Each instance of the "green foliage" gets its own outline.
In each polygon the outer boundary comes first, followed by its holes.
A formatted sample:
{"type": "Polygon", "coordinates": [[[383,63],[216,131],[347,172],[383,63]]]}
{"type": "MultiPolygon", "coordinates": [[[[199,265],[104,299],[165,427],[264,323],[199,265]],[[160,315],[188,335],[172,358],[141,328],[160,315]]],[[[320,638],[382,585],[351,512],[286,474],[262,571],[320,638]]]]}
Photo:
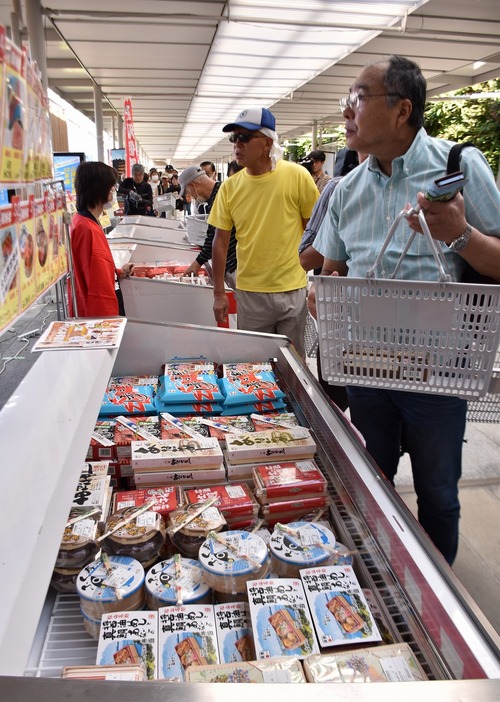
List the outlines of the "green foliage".
{"type": "MultiPolygon", "coordinates": [[[[500,152],[500,100],[491,98],[466,99],[428,103],[425,112],[425,128],[430,135],[459,142],[471,141],[483,152],[496,176],[499,168],[500,152]]],[[[447,96],[453,96],[468,95],[483,92],[500,92],[500,79],[496,79],[447,94],[447,96]]]]}

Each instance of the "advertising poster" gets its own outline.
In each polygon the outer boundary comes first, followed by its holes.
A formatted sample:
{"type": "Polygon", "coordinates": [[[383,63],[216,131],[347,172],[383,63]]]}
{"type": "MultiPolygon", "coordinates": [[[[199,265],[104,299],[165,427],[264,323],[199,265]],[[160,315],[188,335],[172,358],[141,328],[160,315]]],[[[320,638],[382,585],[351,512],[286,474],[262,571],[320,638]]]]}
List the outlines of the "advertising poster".
{"type": "Polygon", "coordinates": [[[38,296],[49,286],[50,280],[50,271],[48,263],[49,249],[48,226],[48,217],[45,198],[35,198],[34,203],[35,235],[35,261],[36,291],[38,296]]]}
{"type": "Polygon", "coordinates": [[[2,126],[3,138],[3,143],[0,173],[0,180],[5,183],[17,183],[22,181],[24,166],[25,132],[26,116],[26,81],[23,75],[23,68],[25,63],[23,51],[6,38],[4,72],[4,93],[2,126]]]}
{"type": "Polygon", "coordinates": [[[125,175],[125,149],[111,149],[111,157],[112,165],[117,171],[120,177],[125,175]]]}
{"type": "Polygon", "coordinates": [[[1,247],[0,264],[0,330],[6,327],[19,312],[19,251],[13,205],[9,205],[0,209],[0,243],[1,247]]]}
{"type": "Polygon", "coordinates": [[[75,195],[75,190],[74,186],[76,171],[81,162],[85,159],[85,154],[78,152],[57,152],[53,154],[54,166],[54,179],[63,181],[65,191],[71,195],[75,195]]]}
{"type": "Polygon", "coordinates": [[[13,198],[14,209],[17,213],[17,223],[20,254],[20,312],[23,312],[35,301],[37,293],[36,288],[35,255],[36,248],[35,244],[34,223],[34,197],[31,195],[27,201],[20,202],[18,197],[13,198]]]}

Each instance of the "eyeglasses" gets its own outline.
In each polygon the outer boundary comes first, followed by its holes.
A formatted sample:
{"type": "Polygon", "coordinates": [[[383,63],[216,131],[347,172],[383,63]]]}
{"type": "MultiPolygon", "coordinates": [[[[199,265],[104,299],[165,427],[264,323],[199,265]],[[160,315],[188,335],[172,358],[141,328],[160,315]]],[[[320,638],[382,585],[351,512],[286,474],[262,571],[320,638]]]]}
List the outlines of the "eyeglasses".
{"type": "Polygon", "coordinates": [[[365,100],[369,98],[376,97],[398,97],[402,99],[403,97],[402,95],[395,93],[371,94],[366,95],[353,92],[347,97],[339,99],[339,104],[342,111],[346,109],[346,108],[350,108],[354,110],[359,108],[361,103],[365,100]]]}
{"type": "Polygon", "coordinates": [[[251,140],[257,138],[269,138],[264,135],[260,135],[245,133],[233,133],[228,137],[230,142],[234,144],[238,142],[243,143],[247,143],[251,140]]]}

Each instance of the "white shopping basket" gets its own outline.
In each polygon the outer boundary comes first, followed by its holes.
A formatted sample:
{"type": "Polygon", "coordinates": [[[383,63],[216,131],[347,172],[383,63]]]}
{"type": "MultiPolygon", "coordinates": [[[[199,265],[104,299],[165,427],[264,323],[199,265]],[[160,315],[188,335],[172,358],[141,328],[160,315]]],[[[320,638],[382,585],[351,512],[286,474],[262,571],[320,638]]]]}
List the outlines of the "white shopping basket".
{"type": "Polygon", "coordinates": [[[186,216],[186,226],[188,242],[192,245],[202,246],[207,235],[207,229],[208,225],[207,223],[208,215],[202,215],[198,214],[196,215],[190,215],[186,216]]]}
{"type": "Polygon", "coordinates": [[[390,279],[375,279],[375,271],[401,219],[409,215],[410,211],[403,211],[396,219],[373,266],[364,279],[333,276],[315,276],[319,349],[323,379],[333,384],[376,387],[416,392],[430,392],[466,398],[479,398],[487,393],[500,339],[500,285],[470,284],[451,282],[441,248],[432,239],[422,212],[418,213],[424,234],[428,239],[440,273],[438,283],[393,279],[416,233],[412,233],[390,279]]]}
{"type": "Polygon", "coordinates": [[[169,212],[173,211],[175,208],[175,203],[176,197],[171,193],[164,193],[153,198],[153,207],[158,213],[169,212]]]}

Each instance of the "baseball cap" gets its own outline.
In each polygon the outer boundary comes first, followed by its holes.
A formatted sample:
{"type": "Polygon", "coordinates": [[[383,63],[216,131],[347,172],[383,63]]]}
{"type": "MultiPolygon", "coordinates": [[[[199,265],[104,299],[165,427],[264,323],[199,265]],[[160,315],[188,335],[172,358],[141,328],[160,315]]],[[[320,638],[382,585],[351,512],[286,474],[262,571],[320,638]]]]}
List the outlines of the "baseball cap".
{"type": "Polygon", "coordinates": [[[185,192],[186,187],[194,180],[198,177],[202,175],[206,175],[205,171],[201,167],[193,165],[184,169],[179,176],[179,182],[181,186],[180,195],[183,196],[185,192]]]}
{"type": "Polygon", "coordinates": [[[236,127],[241,127],[250,130],[258,130],[262,128],[267,128],[275,132],[275,117],[268,109],[255,107],[242,110],[234,121],[224,127],[222,131],[227,132],[231,131],[236,127]]]}

